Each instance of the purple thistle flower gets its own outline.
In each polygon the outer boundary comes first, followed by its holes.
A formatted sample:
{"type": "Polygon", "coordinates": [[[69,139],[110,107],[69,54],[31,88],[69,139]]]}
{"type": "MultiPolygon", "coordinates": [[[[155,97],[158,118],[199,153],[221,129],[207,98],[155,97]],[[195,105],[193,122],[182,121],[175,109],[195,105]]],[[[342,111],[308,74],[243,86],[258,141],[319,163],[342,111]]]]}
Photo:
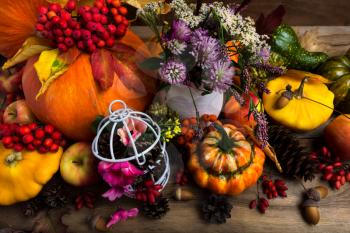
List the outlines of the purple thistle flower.
{"type": "Polygon", "coordinates": [[[185,64],[178,60],[174,59],[170,59],[164,64],[162,64],[162,67],[161,67],[159,72],[161,80],[163,80],[165,82],[172,84],[178,84],[184,82],[186,78],[186,74],[187,72],[185,64]]]}
{"type": "Polygon", "coordinates": [[[212,89],[217,91],[222,92],[226,91],[232,84],[232,78],[234,75],[234,69],[231,65],[231,62],[228,60],[221,60],[214,62],[210,68],[207,70],[210,84],[212,87],[212,89]]]}
{"type": "Polygon", "coordinates": [[[267,125],[268,123],[265,114],[262,112],[258,112],[255,108],[253,111],[254,120],[255,119],[257,123],[256,134],[257,138],[261,143],[261,147],[264,148],[268,143],[268,132],[267,125]]]}
{"type": "Polygon", "coordinates": [[[244,69],[243,70],[242,74],[242,78],[243,92],[246,94],[248,94],[250,89],[252,79],[248,69],[246,68],[244,69]]]}
{"type": "Polygon", "coordinates": [[[187,42],[190,40],[192,32],[191,31],[191,30],[185,22],[181,20],[176,20],[172,23],[170,39],[176,39],[180,41],[187,42]]]}
{"type": "Polygon", "coordinates": [[[207,35],[207,31],[202,29],[198,29],[193,32],[193,35],[191,39],[192,50],[191,54],[195,57],[197,63],[203,68],[210,68],[211,65],[221,59],[222,51],[222,47],[218,39],[211,37],[207,35]]]}
{"type": "Polygon", "coordinates": [[[263,47],[258,54],[262,59],[264,63],[267,63],[269,59],[270,55],[270,49],[265,47],[263,47]]]}
{"type": "Polygon", "coordinates": [[[172,54],[177,55],[177,56],[182,54],[186,49],[187,48],[187,44],[176,39],[173,39],[166,42],[166,46],[170,51],[172,54]]]}

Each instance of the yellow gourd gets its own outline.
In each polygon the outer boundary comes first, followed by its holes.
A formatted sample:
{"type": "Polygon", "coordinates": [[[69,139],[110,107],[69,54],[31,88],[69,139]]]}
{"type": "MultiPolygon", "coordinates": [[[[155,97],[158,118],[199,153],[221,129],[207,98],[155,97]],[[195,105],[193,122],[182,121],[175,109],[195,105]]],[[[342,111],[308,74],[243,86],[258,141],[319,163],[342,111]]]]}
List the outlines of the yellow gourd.
{"type": "Polygon", "coordinates": [[[57,152],[53,153],[41,154],[36,151],[28,151],[16,152],[11,149],[7,149],[0,143],[0,205],[10,205],[19,202],[28,200],[36,196],[41,190],[44,184],[46,184],[57,171],[59,167],[61,156],[63,152],[61,147],[57,152]]]}
{"type": "Polygon", "coordinates": [[[295,70],[289,70],[286,74],[268,82],[266,86],[272,93],[263,95],[263,102],[265,109],[269,116],[279,123],[292,129],[300,131],[306,131],[313,130],[327,121],[333,112],[334,104],[333,106],[334,95],[327,87],[325,84],[327,81],[324,77],[307,72],[295,70]]]}

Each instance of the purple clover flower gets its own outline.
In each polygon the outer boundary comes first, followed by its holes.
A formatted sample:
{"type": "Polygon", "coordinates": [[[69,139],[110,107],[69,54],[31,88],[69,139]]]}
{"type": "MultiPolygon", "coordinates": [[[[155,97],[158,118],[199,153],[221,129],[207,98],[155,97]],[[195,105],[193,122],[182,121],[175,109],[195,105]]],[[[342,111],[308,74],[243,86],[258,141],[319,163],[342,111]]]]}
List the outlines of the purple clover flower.
{"type": "Polygon", "coordinates": [[[162,81],[172,84],[179,84],[185,81],[187,75],[187,71],[186,67],[184,63],[176,59],[169,59],[166,63],[162,64],[162,66],[159,71],[160,77],[162,81]]]}
{"type": "Polygon", "coordinates": [[[217,91],[222,92],[226,91],[232,84],[232,78],[234,75],[234,69],[231,65],[231,62],[228,60],[220,60],[215,62],[211,65],[213,66],[208,69],[208,74],[209,80],[213,89],[217,91]]]}
{"type": "Polygon", "coordinates": [[[222,58],[222,47],[219,40],[215,38],[211,37],[207,35],[209,33],[205,30],[201,29],[198,29],[193,32],[191,40],[192,49],[191,53],[195,58],[197,63],[203,68],[209,68],[216,62],[222,58]]]}
{"type": "Polygon", "coordinates": [[[168,39],[173,40],[171,39],[176,39],[183,42],[187,42],[190,40],[192,32],[191,31],[191,30],[185,22],[181,20],[174,20],[172,24],[170,38],[168,39]]]}

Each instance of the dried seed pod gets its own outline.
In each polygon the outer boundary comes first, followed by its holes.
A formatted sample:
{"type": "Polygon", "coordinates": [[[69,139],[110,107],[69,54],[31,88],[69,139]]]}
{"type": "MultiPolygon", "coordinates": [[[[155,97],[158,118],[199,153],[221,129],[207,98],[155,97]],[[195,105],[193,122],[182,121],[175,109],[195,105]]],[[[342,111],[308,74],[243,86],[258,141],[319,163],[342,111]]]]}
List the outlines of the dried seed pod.
{"type": "Polygon", "coordinates": [[[318,191],[320,195],[321,200],[322,199],[328,196],[328,188],[324,186],[321,185],[314,188],[314,189],[318,191]]]}
{"type": "Polygon", "coordinates": [[[192,200],[194,199],[194,195],[190,190],[179,187],[179,188],[176,189],[175,192],[174,198],[179,201],[183,201],[192,200]]]}
{"type": "Polygon", "coordinates": [[[105,218],[99,215],[96,215],[92,217],[90,222],[91,226],[92,229],[102,232],[107,232],[109,230],[106,225],[107,225],[107,222],[105,218]]]}
{"type": "Polygon", "coordinates": [[[304,207],[303,211],[304,217],[305,220],[310,224],[317,225],[320,219],[319,207],[310,206],[306,206],[308,207],[304,207]]]}

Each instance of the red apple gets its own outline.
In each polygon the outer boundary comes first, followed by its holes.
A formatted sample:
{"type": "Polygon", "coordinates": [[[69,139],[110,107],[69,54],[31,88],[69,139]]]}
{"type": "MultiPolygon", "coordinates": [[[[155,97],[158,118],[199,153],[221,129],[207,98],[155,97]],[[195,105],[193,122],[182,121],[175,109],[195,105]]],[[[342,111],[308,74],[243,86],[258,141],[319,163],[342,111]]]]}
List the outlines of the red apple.
{"type": "Polygon", "coordinates": [[[91,148],[91,144],[84,142],[78,142],[69,147],[63,154],[60,165],[60,172],[63,179],[68,183],[74,186],[86,186],[94,184],[98,181],[99,178],[97,170],[97,165],[96,160],[92,153],[91,148]]]}
{"type": "Polygon", "coordinates": [[[3,115],[3,119],[4,123],[8,123],[9,124],[14,123],[23,124],[27,124],[32,123],[35,119],[35,117],[24,100],[17,100],[6,107],[5,111],[3,115]]]}
{"type": "Polygon", "coordinates": [[[341,115],[337,117],[325,128],[324,133],[324,137],[329,148],[334,155],[345,161],[350,160],[350,118],[349,120],[350,115],[341,115]]]}
{"type": "Polygon", "coordinates": [[[262,107],[261,102],[260,104],[259,98],[252,93],[249,93],[249,95],[244,95],[245,105],[241,106],[234,96],[230,97],[230,98],[225,105],[223,111],[225,118],[237,126],[247,125],[253,128],[255,127],[257,123],[256,122],[254,118],[253,114],[251,114],[248,119],[250,103],[250,99],[253,101],[254,105],[258,105],[258,109],[262,107]]]}

